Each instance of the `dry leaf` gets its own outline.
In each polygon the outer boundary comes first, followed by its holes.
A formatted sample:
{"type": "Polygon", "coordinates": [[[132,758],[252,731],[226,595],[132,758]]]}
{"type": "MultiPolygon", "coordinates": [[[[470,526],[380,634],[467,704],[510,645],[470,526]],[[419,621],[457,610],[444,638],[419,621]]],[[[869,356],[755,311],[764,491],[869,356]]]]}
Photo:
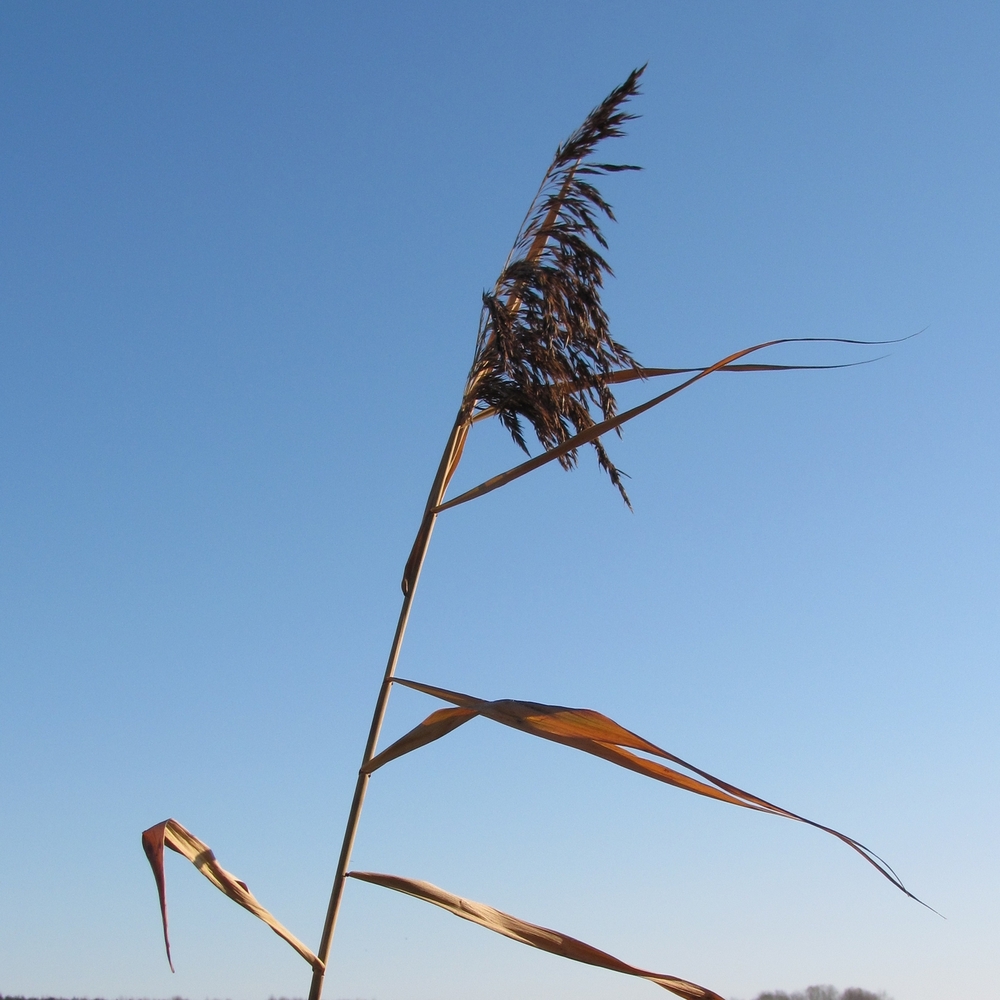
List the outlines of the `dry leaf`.
{"type": "MultiPolygon", "coordinates": [[[[832,370],[866,365],[880,359],[875,358],[854,362],[835,364],[811,365],[753,364],[729,364],[715,370],[719,372],[738,373],[759,373],[768,372],[832,370]]],[[[678,368],[649,368],[638,365],[634,368],[616,370],[605,376],[603,380],[608,384],[619,384],[639,380],[668,376],[706,372],[709,366],[678,368]]],[[[475,424],[496,416],[498,411],[491,406],[476,410],[471,422],[475,424]]],[[[581,384],[567,383],[564,390],[570,392],[579,390],[581,384]]]]}
{"type": "MultiPolygon", "coordinates": [[[[841,338],[779,338],[740,350],[703,369],[697,369],[694,375],[680,384],[644,403],[592,425],[531,459],[500,474],[448,501],[439,503],[431,512],[435,514],[480,497],[517,479],[554,460],[563,460],[583,445],[594,442],[609,431],[616,430],[628,421],[658,405],[709,375],[719,371],[731,371],[780,370],[780,366],[740,366],[733,364],[739,359],[760,350],[783,344],[812,342],[872,345],[899,342],[895,341],[864,341],[841,338]]],[[[618,383],[665,374],[676,374],[685,370],[663,369],[645,369],[637,366],[632,370],[622,370],[603,376],[604,381],[618,383]]],[[[786,366],[791,369],[810,366],[786,366]]]]}
{"type": "Polygon", "coordinates": [[[856,851],[903,893],[926,906],[904,886],[891,867],[864,845],[843,833],[789,811],[720,779],[653,744],[596,711],[512,700],[487,701],[417,682],[396,678],[394,682],[456,705],[457,709],[438,711],[371,760],[364,770],[370,773],[389,761],[441,737],[477,715],[545,739],[564,744],[676,787],[738,806],[798,821],[829,833],[856,851]],[[705,780],[701,780],[631,752],[636,750],[671,761],[705,780]]]}
{"type": "Polygon", "coordinates": [[[245,884],[220,866],[210,848],[172,818],[143,831],[142,845],[153,871],[158,890],[166,951],[171,970],[174,971],[171,957],[168,927],[163,854],[164,846],[168,847],[187,858],[214,885],[231,899],[266,923],[313,967],[323,969],[323,964],[312,951],[281,924],[257,901],[245,884]]]}
{"type": "Polygon", "coordinates": [[[487,905],[460,897],[430,883],[392,875],[368,872],[349,872],[348,876],[398,891],[434,904],[462,918],[473,922],[504,936],[555,955],[593,966],[645,979],[687,1000],[724,1000],[718,994],[691,982],[671,976],[639,969],[568,935],[524,921],[487,905]]]}

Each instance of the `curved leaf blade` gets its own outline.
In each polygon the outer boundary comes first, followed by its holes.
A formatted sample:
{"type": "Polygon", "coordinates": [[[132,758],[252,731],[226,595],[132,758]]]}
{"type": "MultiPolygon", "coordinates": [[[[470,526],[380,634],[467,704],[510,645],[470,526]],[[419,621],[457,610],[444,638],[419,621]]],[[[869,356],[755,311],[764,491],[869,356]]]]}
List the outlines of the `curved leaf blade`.
{"type": "MultiPolygon", "coordinates": [[[[841,343],[871,346],[898,341],[865,341],[842,338],[778,338],[740,350],[703,369],[698,370],[691,378],[644,403],[590,426],[559,444],[524,462],[433,508],[430,513],[436,514],[485,495],[553,461],[562,459],[583,445],[590,443],[670,398],[711,374],[725,370],[736,370],[734,363],[755,352],[778,345],[794,343],[841,343]]],[[[642,374],[622,372],[616,381],[622,382],[642,378],[642,374]]],[[[662,370],[663,375],[671,370],[662,370]]]]}
{"type": "MultiPolygon", "coordinates": [[[[394,682],[456,705],[467,711],[538,737],[563,744],[680,789],[734,805],[800,822],[832,835],[858,853],[899,890],[922,905],[928,906],[907,889],[890,865],[860,842],[837,830],[792,812],[723,780],[642,738],[595,711],[512,700],[487,701],[418,682],[395,677],[394,682]],[[697,778],[634,754],[629,750],[638,750],[671,762],[691,772],[697,778]]],[[[387,761],[406,752],[395,744],[383,752],[387,761]]],[[[398,744],[421,729],[420,725],[398,744]]]]}
{"type": "Polygon", "coordinates": [[[724,1000],[719,995],[708,989],[683,979],[634,967],[613,956],[568,935],[523,920],[484,904],[461,897],[428,882],[374,872],[349,872],[347,876],[397,891],[436,905],[463,919],[468,920],[511,939],[549,953],[585,964],[645,979],[687,1000],[724,1000]]]}

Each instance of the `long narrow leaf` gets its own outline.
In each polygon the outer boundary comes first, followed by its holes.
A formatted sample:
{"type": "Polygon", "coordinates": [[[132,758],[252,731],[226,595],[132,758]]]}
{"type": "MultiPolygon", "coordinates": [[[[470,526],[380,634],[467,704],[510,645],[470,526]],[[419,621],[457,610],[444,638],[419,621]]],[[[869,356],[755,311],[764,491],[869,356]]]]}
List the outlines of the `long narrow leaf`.
{"type": "Polygon", "coordinates": [[[227,896],[266,923],[313,967],[323,969],[323,964],[315,954],[280,923],[258,902],[245,884],[220,866],[211,849],[175,820],[169,819],[143,831],[142,844],[152,869],[158,890],[166,951],[171,970],[173,971],[168,928],[164,863],[164,845],[184,856],[214,885],[227,896]]]}
{"type": "MultiPolygon", "coordinates": [[[[806,365],[768,364],[762,363],[728,364],[716,371],[735,373],[755,373],[789,371],[811,371],[840,369],[865,365],[879,359],[866,359],[861,361],[832,364],[806,365]]],[[[607,378],[607,382],[617,384],[643,379],[667,376],[705,372],[712,366],[698,366],[685,368],[651,368],[639,367],[635,370],[622,370],[611,373],[607,378]]]]}
{"type": "Polygon", "coordinates": [[[718,778],[635,734],[598,712],[508,699],[488,701],[418,682],[396,678],[394,682],[456,705],[463,714],[445,728],[441,720],[444,713],[438,711],[371,760],[366,768],[369,773],[401,755],[435,740],[477,715],[539,737],[566,745],[681,789],[741,807],[801,822],[831,834],[857,852],[905,895],[927,906],[906,888],[889,865],[866,846],[839,831],[794,813],[718,778]],[[701,780],[631,752],[637,750],[669,761],[706,780],[701,780]]]}
{"type": "MultiPolygon", "coordinates": [[[[702,369],[679,385],[631,409],[592,425],[539,455],[488,480],[458,496],[433,508],[432,513],[436,514],[485,495],[555,460],[560,460],[580,447],[595,440],[670,398],[711,374],[729,368],[739,359],[758,351],[781,344],[814,342],[825,343],[842,343],[860,345],[878,345],[897,341],[865,341],[841,338],[780,338],[749,347],[734,353],[706,368],[702,369]]],[[[635,373],[627,372],[616,373],[618,383],[644,377],[638,368],[635,373]]]]}
{"type": "MultiPolygon", "coordinates": [[[[730,364],[716,370],[720,372],[739,373],[750,373],[833,370],[866,365],[882,359],[876,358],[859,361],[835,364],[810,365],[756,364],[730,364]]],[[[649,368],[638,366],[636,368],[613,371],[603,379],[607,384],[619,384],[636,380],[705,372],[711,366],[703,366],[683,368],[649,368]]],[[[497,411],[492,406],[476,411],[471,423],[477,423],[497,415],[497,411]]],[[[566,391],[579,391],[580,386],[576,384],[567,384],[566,391]]]]}
{"type": "Polygon", "coordinates": [[[645,979],[687,1000],[724,1000],[717,993],[686,980],[637,968],[583,942],[557,931],[527,922],[482,903],[466,899],[427,882],[391,875],[369,872],[350,872],[347,876],[413,896],[447,910],[455,915],[519,942],[555,955],[593,966],[645,979]]]}

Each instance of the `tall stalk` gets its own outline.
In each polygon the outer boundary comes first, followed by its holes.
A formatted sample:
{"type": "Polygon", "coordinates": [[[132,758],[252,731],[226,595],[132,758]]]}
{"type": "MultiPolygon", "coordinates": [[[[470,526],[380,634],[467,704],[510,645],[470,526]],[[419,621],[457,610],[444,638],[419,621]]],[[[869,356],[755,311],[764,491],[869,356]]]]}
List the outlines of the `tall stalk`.
{"type": "MultiPolygon", "coordinates": [[[[601,140],[623,134],[619,127],[630,118],[620,107],[637,92],[641,68],[594,110],[578,131],[559,148],[541,183],[493,293],[484,296],[484,309],[474,358],[459,411],[441,459],[402,579],[404,598],[376,704],[342,844],[308,1000],[320,1000],[348,868],[370,776],[367,767],[374,756],[415,591],[440,505],[460,459],[478,405],[499,418],[523,448],[519,419],[526,416],[548,450],[593,423],[588,400],[581,402],[577,396],[593,397],[595,384],[613,367],[635,367],[627,351],[607,336],[606,318],[599,304],[600,276],[610,268],[584,239],[589,234],[605,245],[590,210],[591,206],[613,217],[609,206],[579,175],[634,168],[602,164],[580,166],[601,140]],[[523,310],[529,314],[526,327],[534,333],[541,324],[567,344],[544,352],[548,357],[525,357],[522,351],[511,352],[511,339],[526,342],[518,323],[523,310]],[[573,363],[567,366],[565,347],[575,340],[573,363]],[[554,260],[541,264],[547,250],[554,260]]],[[[595,439],[599,462],[621,490],[619,474],[595,439]]],[[[601,391],[599,402],[605,418],[614,415],[614,397],[601,391]]],[[[562,464],[573,465],[575,449],[562,464]]]]}
{"type": "Polygon", "coordinates": [[[326,966],[341,904],[346,876],[370,777],[366,768],[373,758],[384,719],[394,676],[419,577],[429,545],[436,517],[435,508],[440,504],[459,459],[471,423],[464,404],[455,422],[439,465],[403,578],[404,596],[382,683],[376,703],[345,831],[318,953],[320,964],[315,964],[308,1000],[320,1000],[325,978],[326,966]]]}
{"type": "MultiPolygon", "coordinates": [[[[606,316],[600,305],[599,290],[609,266],[587,241],[588,235],[605,247],[593,210],[613,218],[610,207],[581,175],[606,173],[634,167],[583,162],[603,139],[622,135],[621,125],[632,117],[621,106],[638,91],[639,68],[592,112],[580,128],[558,150],[533,200],[494,291],[485,295],[476,351],[458,413],[435,476],[402,580],[404,597],[365,748],[339,858],[308,1000],[320,1000],[328,957],[338,917],[347,872],[370,776],[367,768],[375,752],[414,595],[440,505],[463,452],[468,432],[477,415],[496,415],[526,452],[519,419],[527,418],[547,451],[594,424],[589,403],[596,400],[606,419],[615,413],[614,398],[601,383],[612,368],[636,368],[628,351],[608,337],[606,316]]],[[[595,438],[599,462],[625,497],[618,473],[595,438]]],[[[559,461],[568,468],[575,464],[574,448],[559,461]]]]}

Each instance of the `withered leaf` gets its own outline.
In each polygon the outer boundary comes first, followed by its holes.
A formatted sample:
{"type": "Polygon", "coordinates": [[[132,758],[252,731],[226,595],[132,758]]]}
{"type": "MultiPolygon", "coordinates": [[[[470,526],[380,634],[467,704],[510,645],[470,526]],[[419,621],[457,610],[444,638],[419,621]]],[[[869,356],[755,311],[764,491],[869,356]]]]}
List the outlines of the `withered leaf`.
{"type": "Polygon", "coordinates": [[[487,905],[458,896],[428,882],[392,875],[370,872],[349,872],[347,876],[413,896],[447,910],[455,915],[519,942],[555,955],[593,966],[645,979],[687,1000],[724,1000],[717,993],[683,979],[634,967],[607,953],[560,932],[525,921],[487,905]]]}
{"type": "Polygon", "coordinates": [[[168,819],[142,832],[142,844],[152,869],[158,890],[166,951],[171,970],[174,971],[170,947],[165,886],[164,845],[184,856],[214,885],[227,896],[267,924],[314,968],[323,968],[323,964],[314,953],[279,922],[256,899],[245,884],[220,866],[212,850],[174,819],[168,819]]]}

